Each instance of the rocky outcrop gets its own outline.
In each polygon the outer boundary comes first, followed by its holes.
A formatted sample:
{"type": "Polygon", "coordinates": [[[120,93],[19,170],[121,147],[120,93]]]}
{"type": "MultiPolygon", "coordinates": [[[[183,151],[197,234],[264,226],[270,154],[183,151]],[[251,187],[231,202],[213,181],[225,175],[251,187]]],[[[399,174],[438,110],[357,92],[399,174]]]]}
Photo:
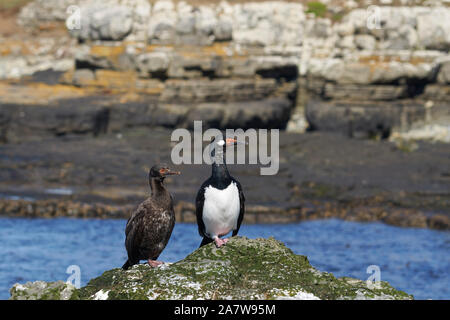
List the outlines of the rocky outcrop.
{"type": "Polygon", "coordinates": [[[51,69],[57,72],[66,72],[74,67],[74,60],[73,56],[75,49],[76,41],[67,37],[45,37],[29,39],[22,42],[15,39],[9,39],[0,37],[0,80],[5,80],[18,79],[51,69]]]}
{"type": "Polygon", "coordinates": [[[120,269],[114,269],[104,272],[100,277],[90,280],[87,286],[77,289],[61,282],[51,283],[38,282],[14,285],[11,291],[11,300],[22,300],[33,299],[112,300],[116,299],[127,300],[182,299],[186,300],[199,299],[290,299],[308,300],[327,299],[412,299],[412,296],[393,288],[386,281],[368,285],[365,281],[349,278],[335,278],[332,274],[320,271],[312,267],[305,256],[296,255],[281,243],[273,238],[265,239],[249,239],[241,237],[234,237],[225,246],[218,249],[212,244],[199,248],[182,260],[171,264],[165,264],[157,268],[151,268],[146,265],[137,265],[127,271],[120,269]]]}
{"type": "Polygon", "coordinates": [[[73,285],[66,283],[62,281],[52,282],[48,283],[43,281],[38,281],[34,282],[28,282],[24,285],[18,284],[14,285],[10,292],[11,294],[11,300],[67,300],[71,298],[73,294],[76,289],[73,285]]]}
{"type": "Polygon", "coordinates": [[[218,80],[200,79],[193,81],[183,80],[151,81],[142,81],[132,75],[120,73],[107,73],[97,72],[95,80],[90,79],[90,73],[76,76],[77,82],[90,82],[92,86],[80,88],[68,85],[50,85],[31,83],[19,85],[15,84],[0,84],[0,92],[6,93],[0,100],[0,142],[10,143],[50,136],[63,136],[69,134],[89,134],[95,136],[109,132],[120,132],[128,128],[165,127],[171,128],[178,127],[192,128],[194,120],[204,120],[203,127],[240,128],[283,128],[288,121],[294,100],[287,95],[295,95],[296,82],[277,85],[273,79],[250,80],[246,79],[226,79],[218,80]],[[141,83],[141,88],[135,87],[141,83]]]}
{"type": "Polygon", "coordinates": [[[439,70],[437,74],[437,82],[440,84],[445,85],[449,85],[450,83],[450,57],[445,58],[447,59],[443,59],[439,65],[439,70]]]}
{"type": "MultiPolygon", "coordinates": [[[[72,34],[82,40],[115,40],[140,41],[145,40],[153,44],[172,44],[207,45],[217,41],[227,41],[232,40],[239,44],[263,46],[272,45],[299,45],[301,41],[301,34],[305,17],[303,6],[298,3],[284,3],[274,2],[231,4],[225,1],[212,5],[194,5],[183,1],[175,2],[164,0],[153,2],[142,0],[127,1],[107,0],[92,2],[83,0],[77,2],[82,12],[81,27],[76,30],[71,30],[72,34]],[[117,31],[121,30],[120,36],[111,37],[111,16],[116,17],[119,23],[114,27],[117,31]]],[[[37,20],[35,16],[22,14],[21,21],[30,21],[37,20]]]]}
{"type": "MultiPolygon", "coordinates": [[[[215,77],[241,77],[252,78],[259,76],[281,79],[295,80],[297,73],[306,80],[299,83],[306,86],[307,104],[296,113],[303,111],[311,129],[338,131],[356,137],[387,137],[393,132],[403,131],[444,118],[450,121],[448,82],[446,74],[446,55],[450,42],[445,35],[450,8],[444,7],[377,7],[375,12],[361,8],[352,10],[338,22],[305,14],[305,9],[301,4],[272,2],[210,5],[194,6],[183,2],[157,1],[148,10],[149,23],[135,29],[127,36],[130,41],[142,40],[153,45],[184,45],[188,44],[209,45],[229,41],[229,46],[220,46],[226,55],[218,55],[210,52],[202,57],[189,57],[180,53],[180,49],[154,49],[159,52],[136,53],[137,49],[127,48],[128,58],[94,63],[95,67],[130,68],[138,71],[140,76],[195,79],[202,76],[215,77]],[[437,16],[443,19],[432,19],[437,16]]],[[[79,60],[91,63],[93,56],[89,53],[79,60]]],[[[295,96],[292,89],[286,97],[295,96]]],[[[228,101],[222,96],[217,102],[228,101]]],[[[281,118],[290,116],[285,112],[281,118]]],[[[254,91],[251,96],[258,97],[254,91]]]]}
{"type": "Polygon", "coordinates": [[[392,132],[400,132],[430,123],[441,122],[450,123],[450,112],[448,105],[450,98],[448,86],[445,82],[445,69],[449,39],[443,35],[448,20],[444,17],[450,14],[449,8],[411,7],[372,7],[372,11],[360,8],[353,10],[339,22],[329,28],[334,30],[321,47],[330,48],[326,54],[312,43],[310,58],[303,69],[310,98],[306,104],[306,116],[313,129],[343,132],[351,136],[387,138],[392,132]],[[323,57],[313,57],[320,52],[323,57]],[[435,17],[434,21],[430,22],[430,17],[435,17]],[[337,49],[331,50],[335,45],[337,49]]]}
{"type": "MultiPolygon", "coordinates": [[[[243,105],[256,106],[261,102],[268,111],[256,121],[258,126],[286,128],[288,120],[295,119],[304,130],[305,117],[311,129],[343,132],[354,137],[382,137],[438,122],[449,124],[449,82],[448,67],[450,40],[447,34],[450,9],[447,5],[426,3],[417,7],[404,0],[404,6],[380,6],[365,8],[352,1],[341,4],[332,2],[325,6],[325,15],[299,3],[270,1],[239,3],[192,4],[188,1],[107,0],[97,1],[80,0],[50,1],[35,0],[25,7],[18,18],[21,25],[31,28],[51,22],[62,23],[66,15],[69,34],[80,43],[67,50],[67,57],[73,57],[74,66],[64,77],[63,84],[107,92],[120,89],[151,96],[151,109],[162,115],[170,109],[166,120],[149,121],[145,125],[187,126],[186,121],[195,118],[228,127],[237,126],[235,119],[245,128],[252,126],[259,110],[252,107],[242,111],[243,105]],[[81,11],[79,27],[73,27],[73,15],[63,10],[74,4],[81,11]],[[218,112],[216,106],[226,103],[226,111],[218,112]],[[237,110],[246,115],[243,120],[237,110]],[[213,111],[206,116],[204,110],[213,111]]],[[[0,58],[0,78],[9,78],[43,69],[48,63],[19,62],[32,68],[10,68],[11,54],[0,58]]],[[[51,68],[66,71],[70,66],[56,64],[51,68]]],[[[290,129],[297,129],[291,122],[290,129]]]]}
{"type": "Polygon", "coordinates": [[[68,8],[73,5],[81,5],[87,3],[89,0],[36,0],[31,2],[22,8],[17,18],[19,25],[32,29],[37,28],[44,28],[47,24],[64,23],[70,14],[68,8]]]}
{"type": "Polygon", "coordinates": [[[132,12],[130,8],[121,5],[109,6],[99,3],[101,4],[90,4],[84,7],[82,11],[80,9],[80,25],[72,28],[68,28],[71,34],[81,40],[121,40],[131,33],[133,25],[132,12]]]}

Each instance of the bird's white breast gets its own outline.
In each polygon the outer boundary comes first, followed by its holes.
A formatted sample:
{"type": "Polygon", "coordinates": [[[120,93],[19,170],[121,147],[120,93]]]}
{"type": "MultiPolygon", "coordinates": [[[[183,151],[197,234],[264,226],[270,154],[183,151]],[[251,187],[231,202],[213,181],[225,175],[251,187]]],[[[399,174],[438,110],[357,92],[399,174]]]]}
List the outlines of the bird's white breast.
{"type": "Polygon", "coordinates": [[[205,199],[203,209],[203,221],[205,225],[205,232],[212,238],[219,236],[224,235],[237,228],[237,223],[240,211],[240,206],[239,191],[234,181],[228,187],[222,190],[209,186],[205,190],[205,199]]]}

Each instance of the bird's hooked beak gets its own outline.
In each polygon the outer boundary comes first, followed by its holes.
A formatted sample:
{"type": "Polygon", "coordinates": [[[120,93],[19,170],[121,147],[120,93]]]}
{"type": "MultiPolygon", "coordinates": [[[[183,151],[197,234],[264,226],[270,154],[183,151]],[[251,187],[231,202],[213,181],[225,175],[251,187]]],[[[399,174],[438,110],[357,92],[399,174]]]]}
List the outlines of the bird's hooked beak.
{"type": "Polygon", "coordinates": [[[161,170],[159,171],[162,176],[173,175],[179,175],[182,173],[178,171],[174,171],[169,168],[161,168],[163,169],[159,169],[161,170]]]}

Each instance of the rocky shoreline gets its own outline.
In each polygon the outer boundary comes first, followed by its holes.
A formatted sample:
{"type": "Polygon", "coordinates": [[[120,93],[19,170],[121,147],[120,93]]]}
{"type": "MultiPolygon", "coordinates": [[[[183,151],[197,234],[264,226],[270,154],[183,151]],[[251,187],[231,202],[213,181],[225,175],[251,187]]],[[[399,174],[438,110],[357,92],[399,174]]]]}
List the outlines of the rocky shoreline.
{"type": "MultiPolygon", "coordinates": [[[[449,216],[442,214],[427,215],[419,210],[396,208],[388,208],[384,205],[370,207],[365,204],[358,204],[356,200],[354,203],[339,204],[334,202],[316,203],[307,208],[297,207],[284,209],[278,207],[256,206],[249,206],[243,219],[244,224],[265,224],[296,223],[304,221],[335,218],[349,221],[366,222],[380,222],[395,226],[421,228],[428,228],[438,230],[450,230],[449,216]]],[[[33,201],[22,200],[0,199],[0,216],[15,218],[55,218],[59,217],[76,218],[117,219],[127,219],[134,208],[134,205],[119,206],[100,203],[91,204],[66,200],[53,199],[33,201]]],[[[175,207],[176,221],[180,223],[196,223],[195,207],[192,203],[180,201],[175,207]]]]}
{"type": "MultiPolygon", "coordinates": [[[[431,228],[441,230],[450,230],[450,221],[448,183],[448,163],[449,145],[441,143],[419,143],[413,152],[388,141],[360,140],[327,133],[312,133],[302,134],[281,132],[280,137],[280,172],[274,176],[259,176],[260,165],[230,165],[230,173],[239,178],[244,188],[247,200],[245,223],[285,223],[328,218],[337,218],[354,221],[380,221],[397,226],[431,228]]],[[[112,135],[103,135],[94,139],[86,136],[72,136],[4,145],[0,150],[0,196],[0,215],[13,217],[52,217],[127,218],[130,210],[148,195],[147,170],[152,163],[159,161],[169,161],[171,147],[169,130],[145,131],[124,131],[122,136],[112,135]]],[[[175,197],[177,222],[195,222],[193,199],[200,184],[208,177],[210,169],[205,165],[181,165],[176,168],[182,172],[181,180],[167,179],[167,185],[175,197]]]]}

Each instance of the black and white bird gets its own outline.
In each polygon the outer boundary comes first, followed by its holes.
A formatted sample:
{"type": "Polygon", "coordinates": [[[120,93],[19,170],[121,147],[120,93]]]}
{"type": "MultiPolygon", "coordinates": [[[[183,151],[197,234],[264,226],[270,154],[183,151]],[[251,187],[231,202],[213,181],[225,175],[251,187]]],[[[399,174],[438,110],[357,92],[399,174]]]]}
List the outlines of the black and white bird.
{"type": "Polygon", "coordinates": [[[233,236],[237,235],[244,216],[245,208],[245,199],[241,185],[238,181],[229,174],[225,161],[225,151],[227,147],[236,145],[239,142],[233,138],[224,139],[220,136],[215,138],[211,144],[212,172],[211,176],[203,183],[198,192],[196,199],[196,214],[199,234],[203,237],[200,247],[214,241],[218,248],[227,243],[228,239],[220,239],[231,231],[233,236]]]}
{"type": "Polygon", "coordinates": [[[155,267],[163,263],[156,260],[167,244],[169,240],[175,224],[175,218],[172,195],[166,189],[163,184],[165,177],[169,175],[177,175],[181,172],[173,171],[165,164],[161,164],[151,167],[149,174],[149,182],[151,190],[151,196],[144,201],[135,209],[127,222],[125,232],[126,236],[125,245],[128,254],[128,258],[122,268],[126,270],[132,266],[139,263],[140,260],[147,260],[150,266],[155,267]]]}

